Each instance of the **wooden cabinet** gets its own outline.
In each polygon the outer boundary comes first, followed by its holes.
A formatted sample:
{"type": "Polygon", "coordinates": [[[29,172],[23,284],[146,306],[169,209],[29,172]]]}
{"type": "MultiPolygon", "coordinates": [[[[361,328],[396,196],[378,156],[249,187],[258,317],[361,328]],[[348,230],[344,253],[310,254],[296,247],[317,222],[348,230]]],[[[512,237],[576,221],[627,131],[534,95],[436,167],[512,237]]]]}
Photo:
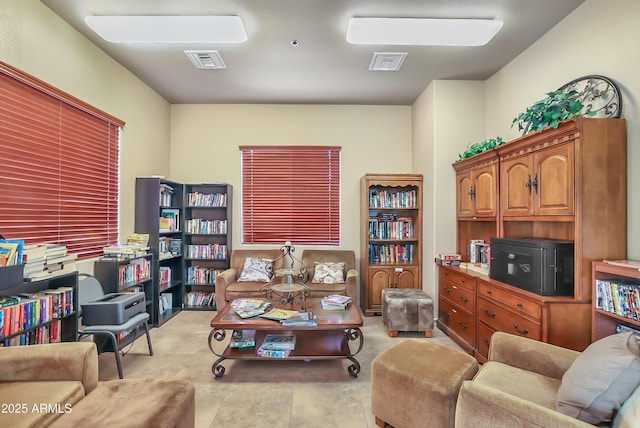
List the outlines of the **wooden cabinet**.
{"type": "MultiPolygon", "coordinates": [[[[450,327],[444,330],[465,348],[473,343],[473,354],[481,360],[487,357],[489,337],[495,331],[505,331],[581,351],[591,343],[593,276],[591,264],[593,260],[626,258],[627,221],[626,194],[626,124],[624,119],[577,118],[562,122],[557,129],[548,129],[518,138],[492,150],[454,164],[457,183],[457,252],[469,261],[467,246],[470,239],[482,239],[488,243],[492,237],[572,240],[574,244],[574,290],[571,296],[541,296],[463,269],[440,266],[441,270],[452,270],[476,281],[476,310],[473,316],[475,339],[471,342],[450,327]],[[497,211],[495,216],[480,216],[469,203],[469,190],[481,184],[474,182],[493,162],[497,162],[497,211]]],[[[444,288],[439,284],[439,302],[449,308],[455,301],[443,296],[444,288]]],[[[594,316],[594,322],[607,322],[594,316]]]]}
{"type": "Polygon", "coordinates": [[[164,179],[153,177],[140,177],[136,179],[135,208],[135,232],[149,234],[149,248],[154,257],[153,274],[154,292],[157,297],[153,310],[154,325],[159,326],[181,311],[183,306],[184,294],[182,245],[184,212],[183,208],[184,198],[184,185],[164,179]],[[164,212],[171,212],[176,214],[175,224],[171,228],[160,227],[160,218],[164,212]]]}
{"type": "Polygon", "coordinates": [[[232,186],[226,183],[218,184],[185,184],[185,199],[184,253],[185,270],[184,268],[185,300],[184,309],[207,310],[215,310],[215,279],[218,273],[229,268],[229,258],[231,253],[232,195],[232,186]]]}
{"type": "Polygon", "coordinates": [[[594,285],[593,290],[593,306],[592,341],[596,341],[606,336],[622,331],[635,331],[640,337],[640,314],[638,310],[640,303],[640,272],[637,267],[620,266],[603,262],[595,262],[592,264],[594,285]],[[612,299],[616,294],[621,297],[616,305],[612,299]],[[619,304],[626,299],[631,304],[619,304]]]}
{"type": "Polygon", "coordinates": [[[501,162],[500,169],[502,181],[501,185],[504,216],[561,215],[574,215],[574,145],[572,141],[554,146],[536,151],[529,155],[512,157],[506,155],[501,162]]]}
{"type": "Polygon", "coordinates": [[[456,174],[457,186],[457,215],[460,217],[495,217],[497,213],[498,197],[498,183],[497,158],[491,158],[486,161],[480,161],[470,166],[467,164],[456,164],[457,176],[456,174]]]}
{"type": "Polygon", "coordinates": [[[475,333],[476,293],[476,282],[474,278],[471,278],[449,269],[439,268],[439,284],[438,327],[450,336],[455,338],[458,343],[468,352],[472,354],[475,347],[475,333]]]}
{"type": "Polygon", "coordinates": [[[422,175],[414,174],[367,174],[361,180],[361,257],[360,261],[361,277],[360,303],[365,316],[381,314],[382,308],[381,294],[383,288],[421,288],[422,242],[422,175]]]}

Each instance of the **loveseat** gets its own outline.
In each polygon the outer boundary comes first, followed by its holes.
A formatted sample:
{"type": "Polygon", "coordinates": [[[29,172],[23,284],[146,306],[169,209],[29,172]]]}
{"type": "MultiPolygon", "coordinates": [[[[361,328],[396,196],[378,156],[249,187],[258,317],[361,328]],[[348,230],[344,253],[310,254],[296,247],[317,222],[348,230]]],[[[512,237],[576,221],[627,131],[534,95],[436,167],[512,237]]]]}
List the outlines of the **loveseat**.
{"type": "Polygon", "coordinates": [[[629,341],[631,352],[620,359],[604,358],[599,362],[602,356],[618,354],[622,347],[612,343],[626,340],[624,335],[617,335],[605,338],[593,344],[582,353],[514,335],[497,332],[490,338],[489,359],[472,380],[464,381],[459,391],[455,417],[455,428],[534,427],[590,427],[595,425],[583,421],[600,416],[610,420],[597,425],[619,428],[640,427],[640,386],[638,386],[640,370],[639,344],[629,341]],[[633,393],[620,404],[614,396],[628,386],[633,393]],[[566,409],[558,412],[556,401],[566,409]],[[611,411],[611,406],[615,407],[622,403],[621,409],[611,411]]]}
{"type": "MultiPolygon", "coordinates": [[[[359,285],[359,275],[355,265],[355,254],[353,250],[316,250],[304,249],[299,260],[306,266],[307,273],[304,279],[305,283],[311,290],[309,297],[322,297],[332,294],[343,294],[352,297],[355,303],[357,299],[357,292],[359,285]],[[323,280],[314,282],[318,263],[335,266],[340,264],[342,270],[341,275],[344,282],[336,282],[330,275],[323,280]]],[[[216,306],[220,310],[229,302],[239,298],[264,298],[261,288],[267,282],[265,277],[258,281],[239,281],[246,263],[247,258],[253,259],[276,260],[272,267],[273,271],[283,268],[284,264],[290,262],[288,258],[282,259],[282,253],[279,249],[269,250],[256,250],[242,249],[232,251],[230,262],[230,268],[220,273],[217,277],[215,283],[216,306]]],[[[297,260],[294,265],[296,269],[300,267],[297,260]]]]}
{"type": "Polygon", "coordinates": [[[191,383],[183,380],[146,379],[142,378],[98,382],[98,357],[96,345],[92,342],[64,342],[53,344],[7,347],[0,348],[0,402],[3,406],[0,412],[0,427],[69,427],[90,426],[96,428],[110,426],[149,427],[193,427],[195,423],[195,388],[191,383]]]}

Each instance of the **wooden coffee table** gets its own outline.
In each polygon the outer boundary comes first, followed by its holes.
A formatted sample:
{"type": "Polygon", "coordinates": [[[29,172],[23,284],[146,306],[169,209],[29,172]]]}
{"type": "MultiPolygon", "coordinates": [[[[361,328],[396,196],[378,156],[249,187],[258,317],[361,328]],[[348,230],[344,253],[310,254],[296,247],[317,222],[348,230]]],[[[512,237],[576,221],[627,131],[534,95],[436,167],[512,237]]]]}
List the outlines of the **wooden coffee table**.
{"type": "MultiPolygon", "coordinates": [[[[211,325],[212,329],[208,337],[209,350],[219,358],[212,364],[212,372],[216,378],[221,378],[226,370],[222,362],[229,359],[248,360],[309,360],[348,359],[352,363],[346,368],[351,377],[356,377],[360,371],[360,365],[355,356],[362,350],[364,338],[360,327],[364,324],[356,305],[352,303],[344,310],[323,310],[319,299],[306,299],[306,309],[312,311],[318,318],[317,327],[282,326],[280,322],[257,317],[242,319],[235,314],[229,302],[212,320],[211,325]],[[283,335],[292,334],[296,336],[295,348],[287,358],[270,358],[257,356],[257,351],[267,334],[278,334],[283,335]],[[217,352],[214,346],[215,342],[222,342],[234,330],[256,330],[256,346],[252,348],[242,349],[231,348],[227,345],[222,352],[217,352]],[[353,353],[349,342],[356,342],[352,345],[357,349],[353,353]]],[[[289,309],[290,305],[283,308],[289,309]]]]}

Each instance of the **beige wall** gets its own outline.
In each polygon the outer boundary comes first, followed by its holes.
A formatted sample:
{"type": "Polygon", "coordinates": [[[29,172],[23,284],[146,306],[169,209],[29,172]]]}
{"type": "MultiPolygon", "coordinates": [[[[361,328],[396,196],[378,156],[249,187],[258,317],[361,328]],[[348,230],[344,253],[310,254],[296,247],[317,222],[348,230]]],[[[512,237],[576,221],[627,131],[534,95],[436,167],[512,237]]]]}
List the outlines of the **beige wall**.
{"type": "Polygon", "coordinates": [[[627,237],[627,258],[640,260],[640,224],[637,220],[640,209],[640,193],[637,186],[640,181],[640,128],[640,80],[637,75],[640,68],[640,3],[636,0],[620,0],[612,1],[588,0],[569,16],[513,61],[486,81],[486,127],[488,137],[499,135],[508,140],[518,135],[517,128],[510,129],[511,120],[519,113],[549,92],[576,78],[591,74],[600,74],[613,79],[621,89],[623,101],[623,116],[627,121],[628,172],[627,209],[628,232],[627,237]]]}
{"type": "MultiPolygon", "coordinates": [[[[134,189],[136,176],[169,173],[169,125],[170,105],[161,97],[81,35],[37,0],[0,0],[0,59],[126,122],[121,144],[121,170],[120,219],[121,241],[134,229],[134,189]]],[[[92,271],[92,262],[85,262],[81,270],[92,271]]]]}
{"type": "Polygon", "coordinates": [[[412,110],[413,145],[412,164],[413,171],[424,175],[424,250],[423,289],[432,296],[436,296],[436,270],[433,261],[436,254],[440,252],[454,252],[456,248],[456,205],[455,172],[452,165],[469,144],[484,140],[485,131],[484,98],[484,82],[474,81],[435,81],[430,84],[413,105],[412,110]]]}
{"type": "Polygon", "coordinates": [[[233,248],[241,248],[241,201],[240,158],[239,145],[328,145],[341,146],[341,248],[354,249],[359,257],[359,218],[360,178],[367,173],[402,173],[411,171],[411,106],[293,105],[173,105],[171,119],[171,178],[179,182],[192,183],[216,181],[225,181],[234,185],[233,248]]]}

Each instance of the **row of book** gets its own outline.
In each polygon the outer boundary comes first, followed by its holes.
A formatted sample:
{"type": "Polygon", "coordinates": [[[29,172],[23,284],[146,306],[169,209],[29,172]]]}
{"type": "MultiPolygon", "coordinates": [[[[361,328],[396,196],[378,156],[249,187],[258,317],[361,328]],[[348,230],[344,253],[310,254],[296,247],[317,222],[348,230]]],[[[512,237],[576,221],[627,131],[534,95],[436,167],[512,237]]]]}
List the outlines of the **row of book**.
{"type": "Polygon", "coordinates": [[[187,203],[189,207],[226,207],[227,201],[227,195],[222,193],[210,194],[205,194],[198,192],[193,192],[188,194],[187,203]]]}
{"type": "Polygon", "coordinates": [[[73,313],[73,287],[61,287],[57,289],[46,290],[35,293],[26,293],[15,296],[4,296],[0,297],[0,333],[4,338],[19,333],[20,331],[30,329],[39,325],[53,320],[62,318],[73,313]]]}
{"type": "Polygon", "coordinates": [[[187,268],[187,283],[192,284],[214,284],[217,277],[223,270],[212,268],[202,267],[195,265],[187,268]]]}
{"type": "Polygon", "coordinates": [[[382,189],[371,189],[369,195],[369,208],[417,208],[417,195],[416,190],[398,191],[390,191],[382,189]]]}
{"type": "Polygon", "coordinates": [[[159,310],[160,315],[161,314],[173,308],[173,295],[170,293],[161,293],[159,296],[158,306],[159,310]]]}
{"type": "Polygon", "coordinates": [[[490,244],[484,242],[484,240],[478,239],[470,240],[468,245],[469,261],[471,263],[490,263],[491,258],[490,251],[490,244]]]}
{"type": "Polygon", "coordinates": [[[369,243],[369,252],[368,254],[370,263],[412,263],[415,252],[415,244],[387,244],[369,243]]]}
{"type": "Polygon", "coordinates": [[[198,218],[194,218],[186,221],[185,230],[186,233],[199,234],[227,234],[227,220],[210,220],[198,218]]]}
{"type": "Polygon", "coordinates": [[[172,277],[172,268],[169,266],[159,266],[158,276],[159,290],[161,291],[169,287],[171,283],[172,277]]]}
{"type": "Polygon", "coordinates": [[[640,283],[630,281],[611,279],[603,280],[598,278],[595,283],[596,290],[596,308],[627,318],[640,321],[640,283]]]}
{"type": "Polygon", "coordinates": [[[159,219],[159,232],[175,232],[180,230],[180,210],[171,208],[162,208],[159,219]]]}
{"type": "Polygon", "coordinates": [[[0,239],[0,267],[8,266],[12,266],[16,265],[23,264],[23,259],[24,241],[22,240],[0,239]]]}
{"type": "Polygon", "coordinates": [[[370,217],[368,223],[368,231],[370,239],[412,239],[414,236],[414,223],[412,218],[408,217],[400,217],[394,220],[389,220],[378,217],[370,217]]]}
{"type": "Polygon", "coordinates": [[[151,276],[151,260],[144,258],[136,258],[138,259],[133,259],[127,264],[118,266],[118,283],[119,287],[125,286],[137,283],[150,278],[151,276]]]}
{"type": "Polygon", "coordinates": [[[15,346],[20,346],[40,344],[57,343],[61,342],[61,321],[57,320],[48,324],[26,331],[22,334],[11,337],[0,341],[0,346],[4,347],[15,346]]]}
{"type": "Polygon", "coordinates": [[[186,300],[185,304],[191,306],[203,306],[201,307],[210,306],[215,307],[215,293],[211,292],[202,292],[192,291],[187,293],[186,300]]]}
{"type": "Polygon", "coordinates": [[[172,206],[172,202],[174,191],[173,187],[165,183],[160,183],[159,206],[167,207],[172,206]]]}
{"type": "Polygon", "coordinates": [[[227,258],[227,245],[223,244],[208,244],[204,245],[187,245],[185,257],[193,259],[217,259],[222,260],[227,258]]]}
{"type": "Polygon", "coordinates": [[[159,259],[169,258],[171,257],[180,255],[182,252],[182,239],[180,238],[165,236],[160,236],[158,242],[159,259]]]}

